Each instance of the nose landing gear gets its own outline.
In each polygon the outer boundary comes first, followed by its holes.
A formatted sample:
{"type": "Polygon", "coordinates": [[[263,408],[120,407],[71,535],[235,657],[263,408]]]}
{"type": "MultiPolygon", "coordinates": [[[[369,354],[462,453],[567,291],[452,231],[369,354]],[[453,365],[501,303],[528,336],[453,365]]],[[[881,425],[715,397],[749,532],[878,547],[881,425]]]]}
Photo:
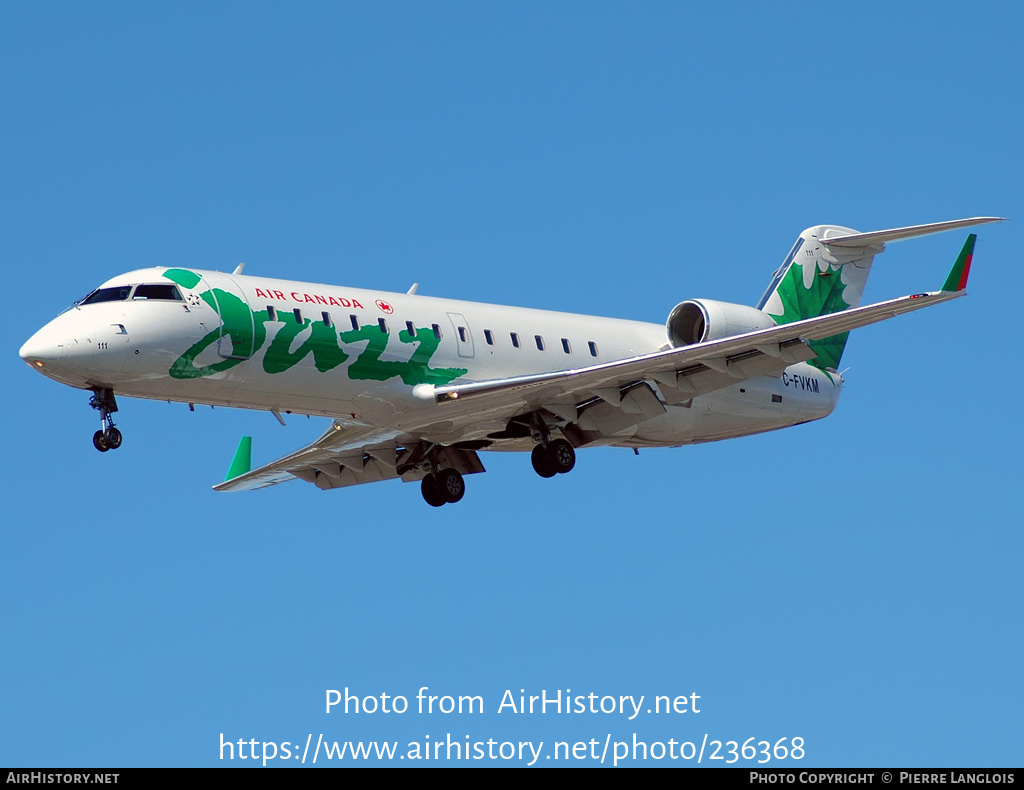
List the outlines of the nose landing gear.
{"type": "Polygon", "coordinates": [[[93,388],[93,394],[90,399],[90,406],[100,412],[103,427],[93,435],[93,445],[101,452],[117,449],[121,446],[123,438],[121,432],[115,427],[111,414],[118,410],[113,391],[108,388],[93,388]]]}

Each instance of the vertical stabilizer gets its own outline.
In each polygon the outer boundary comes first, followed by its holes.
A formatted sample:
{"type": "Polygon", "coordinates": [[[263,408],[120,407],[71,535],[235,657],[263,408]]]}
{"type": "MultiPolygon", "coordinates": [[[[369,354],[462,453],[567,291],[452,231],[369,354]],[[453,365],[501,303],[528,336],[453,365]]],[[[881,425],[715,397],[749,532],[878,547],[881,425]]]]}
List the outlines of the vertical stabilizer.
{"type": "MultiPolygon", "coordinates": [[[[882,243],[851,247],[829,245],[827,240],[856,236],[858,232],[840,226],[822,225],[803,230],[757,307],[767,313],[779,324],[835,313],[859,305],[874,256],[885,248],[882,243]]],[[[819,355],[810,363],[823,369],[837,369],[849,334],[845,332],[810,344],[819,355]]]]}

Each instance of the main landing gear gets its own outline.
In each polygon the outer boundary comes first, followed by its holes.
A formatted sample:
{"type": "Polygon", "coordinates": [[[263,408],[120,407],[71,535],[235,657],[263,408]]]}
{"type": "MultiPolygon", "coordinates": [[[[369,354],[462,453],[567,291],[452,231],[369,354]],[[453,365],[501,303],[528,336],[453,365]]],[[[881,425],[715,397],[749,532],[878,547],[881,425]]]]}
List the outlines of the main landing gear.
{"type": "Polygon", "coordinates": [[[442,469],[438,474],[431,473],[422,479],[421,490],[424,500],[433,507],[439,507],[447,503],[455,503],[461,500],[465,493],[465,482],[462,474],[453,468],[442,469]]]}
{"type": "Polygon", "coordinates": [[[448,453],[441,452],[442,448],[438,445],[423,445],[413,452],[415,463],[427,469],[428,472],[421,482],[421,492],[425,501],[432,507],[439,507],[448,503],[455,503],[461,500],[465,493],[465,484],[463,474],[448,464],[454,463],[448,453]]]}
{"type": "Polygon", "coordinates": [[[100,412],[103,427],[93,435],[93,443],[97,450],[104,452],[117,449],[121,446],[123,437],[121,433],[114,425],[111,413],[118,411],[113,391],[108,388],[93,388],[93,394],[90,400],[90,406],[100,412]]]}
{"type": "Polygon", "coordinates": [[[539,414],[533,413],[530,428],[533,438],[537,443],[532,452],[531,461],[534,469],[542,478],[550,478],[558,474],[567,473],[573,469],[575,464],[575,452],[573,446],[564,438],[552,439],[549,427],[539,414]]]}
{"type": "Polygon", "coordinates": [[[571,444],[564,439],[548,440],[546,445],[542,443],[535,446],[531,455],[531,461],[534,469],[540,477],[548,478],[571,471],[575,464],[575,452],[571,444]]]}

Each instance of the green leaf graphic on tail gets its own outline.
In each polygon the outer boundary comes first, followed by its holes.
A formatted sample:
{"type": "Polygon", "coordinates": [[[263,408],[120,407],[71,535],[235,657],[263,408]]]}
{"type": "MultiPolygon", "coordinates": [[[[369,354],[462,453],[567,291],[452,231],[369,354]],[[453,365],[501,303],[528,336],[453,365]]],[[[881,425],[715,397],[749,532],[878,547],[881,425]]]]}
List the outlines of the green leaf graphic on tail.
{"type": "MultiPolygon", "coordinates": [[[[816,260],[804,264],[815,268],[810,287],[805,285],[804,266],[795,262],[790,265],[776,291],[782,303],[783,311],[780,315],[768,313],[780,325],[808,318],[840,312],[851,307],[842,297],[847,286],[842,281],[841,267],[829,267],[824,273],[819,269],[816,260]]],[[[827,368],[837,369],[849,334],[845,332],[821,340],[810,341],[809,345],[818,355],[808,363],[823,370],[827,368]]]]}

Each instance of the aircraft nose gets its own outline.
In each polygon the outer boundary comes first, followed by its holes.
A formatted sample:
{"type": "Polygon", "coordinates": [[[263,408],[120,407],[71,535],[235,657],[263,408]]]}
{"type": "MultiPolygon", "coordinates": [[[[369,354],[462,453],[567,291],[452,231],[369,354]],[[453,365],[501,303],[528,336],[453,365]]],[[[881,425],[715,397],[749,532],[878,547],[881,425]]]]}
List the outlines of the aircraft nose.
{"type": "Polygon", "coordinates": [[[63,341],[56,338],[47,326],[33,335],[20,349],[19,354],[22,359],[34,368],[42,372],[48,372],[56,368],[63,355],[65,345],[63,341]]]}

